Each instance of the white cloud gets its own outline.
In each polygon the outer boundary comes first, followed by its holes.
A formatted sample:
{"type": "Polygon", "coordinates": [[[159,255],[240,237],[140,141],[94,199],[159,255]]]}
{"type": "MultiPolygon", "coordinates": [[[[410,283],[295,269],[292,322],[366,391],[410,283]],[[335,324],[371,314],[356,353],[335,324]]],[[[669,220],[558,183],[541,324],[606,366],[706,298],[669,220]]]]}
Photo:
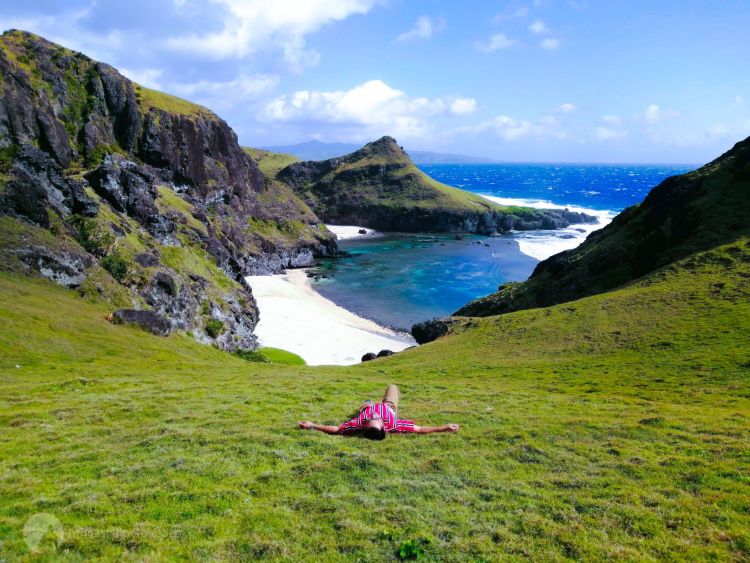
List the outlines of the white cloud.
{"type": "Polygon", "coordinates": [[[537,19],[529,25],[529,30],[534,34],[539,35],[550,32],[543,20],[537,19]]]}
{"type": "Polygon", "coordinates": [[[543,49],[550,50],[555,50],[559,48],[560,44],[559,39],[555,38],[547,38],[541,41],[540,45],[543,49]]]}
{"type": "Polygon", "coordinates": [[[69,49],[82,52],[96,60],[105,61],[111,61],[115,58],[114,53],[121,51],[128,44],[131,37],[127,37],[118,30],[112,30],[104,34],[89,31],[81,27],[80,23],[91,15],[95,6],[94,2],[78,10],[68,10],[62,15],[29,16],[3,19],[0,23],[3,30],[10,29],[17,29],[33,32],[55,43],[61,44],[69,49]]]}
{"type": "Polygon", "coordinates": [[[623,130],[619,130],[606,127],[602,126],[597,126],[594,131],[594,137],[596,140],[603,141],[621,139],[627,137],[629,131],[623,130]]]}
{"type": "Polygon", "coordinates": [[[266,105],[258,117],[259,121],[274,122],[316,122],[333,124],[348,128],[352,131],[351,136],[358,138],[372,138],[379,135],[388,134],[401,138],[413,138],[424,137],[431,129],[427,117],[442,115],[466,115],[476,110],[476,102],[473,98],[453,97],[428,98],[424,97],[411,97],[401,90],[395,89],[380,80],[371,80],[347,90],[325,92],[304,90],[277,97],[266,105]]]}
{"type": "Polygon", "coordinates": [[[135,82],[145,87],[157,90],[163,89],[162,88],[161,78],[163,74],[163,70],[161,69],[148,68],[138,69],[130,69],[122,67],[123,68],[118,69],[120,73],[135,82]]]}
{"type": "Polygon", "coordinates": [[[477,42],[476,45],[477,50],[485,52],[492,52],[501,49],[507,48],[517,44],[516,40],[508,37],[505,33],[499,33],[491,36],[487,42],[477,42]]]}
{"type": "Polygon", "coordinates": [[[520,18],[526,17],[528,15],[529,11],[528,7],[521,7],[507,12],[503,12],[496,14],[493,18],[493,22],[499,23],[510,20],[520,18]]]}
{"type": "Polygon", "coordinates": [[[547,137],[564,138],[565,134],[553,128],[557,124],[556,120],[551,120],[544,118],[535,123],[530,121],[519,120],[506,116],[500,116],[494,119],[493,127],[498,135],[505,139],[510,140],[526,137],[547,137]]]}
{"type": "Polygon", "coordinates": [[[679,116],[679,112],[671,109],[663,109],[656,104],[651,104],[640,114],[636,114],[634,118],[651,123],[655,123],[679,116]]]}
{"type": "Polygon", "coordinates": [[[285,40],[281,45],[284,59],[293,71],[299,71],[306,66],[315,66],[319,63],[320,57],[319,53],[313,50],[305,50],[306,42],[303,36],[293,36],[285,40]]]}
{"type": "Polygon", "coordinates": [[[167,39],[166,44],[171,49],[217,60],[235,58],[241,59],[270,46],[281,48],[288,63],[293,66],[315,63],[318,57],[316,53],[305,50],[304,36],[317,30],[327,24],[344,19],[355,14],[366,14],[379,0],[275,0],[271,2],[264,0],[211,0],[224,9],[223,28],[217,32],[176,36],[167,39]]]}
{"type": "Polygon", "coordinates": [[[618,125],[621,123],[621,119],[618,116],[614,115],[606,115],[602,116],[602,121],[607,124],[612,125],[618,125]]]}
{"type": "Polygon", "coordinates": [[[559,127],[560,123],[553,116],[547,115],[543,116],[536,121],[519,119],[504,115],[500,115],[491,120],[483,122],[473,126],[459,127],[452,130],[452,134],[474,134],[488,131],[493,132],[505,140],[512,141],[527,138],[547,139],[551,138],[560,140],[569,138],[568,134],[559,127]]]}
{"type": "Polygon", "coordinates": [[[565,114],[574,112],[577,109],[575,105],[571,103],[564,103],[554,109],[556,113],[561,113],[565,114]]]}
{"type": "Polygon", "coordinates": [[[477,103],[475,99],[471,98],[457,98],[450,104],[450,112],[455,115],[467,115],[471,114],[475,112],[477,107],[477,103]]]}
{"type": "Polygon", "coordinates": [[[744,98],[740,95],[736,95],[734,99],[736,105],[743,105],[744,103],[744,98]]]}
{"type": "Polygon", "coordinates": [[[406,42],[430,39],[435,33],[436,33],[442,30],[445,26],[445,20],[441,18],[439,19],[434,19],[428,16],[420,16],[417,20],[414,27],[408,31],[399,35],[396,39],[397,42],[406,42]]]}
{"type": "Polygon", "coordinates": [[[714,145],[718,143],[733,143],[746,136],[750,133],[750,119],[741,124],[734,123],[730,125],[718,123],[703,129],[668,127],[664,125],[653,127],[647,130],[648,137],[653,141],[660,144],[679,147],[703,146],[714,145]]]}
{"type": "Polygon", "coordinates": [[[539,119],[539,123],[546,126],[551,126],[559,124],[559,120],[553,116],[551,115],[544,115],[539,119]]]}
{"type": "Polygon", "coordinates": [[[204,80],[193,83],[183,83],[173,84],[170,90],[182,96],[187,97],[207,95],[221,95],[226,97],[242,99],[254,98],[273,89],[280,82],[277,75],[253,75],[241,74],[231,81],[210,81],[204,80]]]}

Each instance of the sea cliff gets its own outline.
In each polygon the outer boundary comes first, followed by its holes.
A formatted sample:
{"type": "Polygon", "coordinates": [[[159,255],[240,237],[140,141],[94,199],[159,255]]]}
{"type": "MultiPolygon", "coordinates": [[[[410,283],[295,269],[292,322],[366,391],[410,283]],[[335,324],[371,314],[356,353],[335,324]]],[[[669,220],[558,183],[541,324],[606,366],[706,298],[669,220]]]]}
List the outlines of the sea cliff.
{"type": "Polygon", "coordinates": [[[204,107],[134,84],[110,66],[26,32],[10,31],[0,36],[0,209],[3,243],[0,252],[0,268],[45,276],[67,286],[78,288],[82,295],[108,299],[115,308],[148,309],[165,318],[171,328],[191,331],[197,338],[228,350],[254,348],[256,338],[251,334],[259,316],[254,299],[242,280],[245,275],[281,272],[284,268],[311,264],[315,256],[336,253],[336,241],[312,211],[285,186],[263,175],[250,155],[238,145],[236,134],[224,121],[204,107]]]}

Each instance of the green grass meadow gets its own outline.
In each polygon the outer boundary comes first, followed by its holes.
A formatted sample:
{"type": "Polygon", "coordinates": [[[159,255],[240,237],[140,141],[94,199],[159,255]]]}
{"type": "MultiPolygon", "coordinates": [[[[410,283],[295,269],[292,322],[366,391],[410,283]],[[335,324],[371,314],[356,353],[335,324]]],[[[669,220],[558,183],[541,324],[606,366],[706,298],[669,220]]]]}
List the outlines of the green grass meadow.
{"type": "Polygon", "coordinates": [[[744,240],[690,259],[621,290],[553,307],[466,321],[458,333],[401,354],[351,367],[318,367],[250,362],[199,344],[184,334],[161,338],[105,321],[108,309],[44,281],[0,273],[0,560],[113,560],[154,561],[181,560],[381,561],[414,558],[449,561],[544,560],[749,560],[750,549],[750,248],[744,240]],[[377,443],[296,429],[298,419],[338,424],[367,398],[378,399],[388,383],[398,383],[402,392],[400,415],[422,424],[461,423],[459,434],[401,435],[377,443]],[[37,513],[54,515],[65,534],[47,534],[33,554],[24,538],[24,523],[37,513]]]}

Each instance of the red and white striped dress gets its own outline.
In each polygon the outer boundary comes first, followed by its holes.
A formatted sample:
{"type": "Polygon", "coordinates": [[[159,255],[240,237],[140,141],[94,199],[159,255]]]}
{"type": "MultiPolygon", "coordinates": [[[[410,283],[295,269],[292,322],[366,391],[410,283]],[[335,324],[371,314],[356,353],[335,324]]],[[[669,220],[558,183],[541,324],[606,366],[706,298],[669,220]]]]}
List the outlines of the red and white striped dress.
{"type": "Polygon", "coordinates": [[[391,433],[401,433],[414,432],[414,420],[397,419],[396,415],[391,407],[384,402],[371,404],[361,410],[358,416],[340,425],[339,429],[339,433],[344,434],[354,433],[363,429],[367,421],[372,419],[375,414],[380,415],[383,421],[383,426],[385,431],[391,433]]]}

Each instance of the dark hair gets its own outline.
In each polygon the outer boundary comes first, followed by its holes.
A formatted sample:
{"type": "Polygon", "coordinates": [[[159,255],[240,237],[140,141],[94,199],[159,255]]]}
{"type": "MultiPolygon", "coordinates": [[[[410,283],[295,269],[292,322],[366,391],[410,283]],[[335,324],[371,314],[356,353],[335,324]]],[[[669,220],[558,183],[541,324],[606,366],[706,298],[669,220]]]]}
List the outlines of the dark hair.
{"type": "Polygon", "coordinates": [[[386,436],[386,431],[382,428],[369,427],[364,430],[364,437],[368,439],[375,440],[383,440],[386,436]]]}

